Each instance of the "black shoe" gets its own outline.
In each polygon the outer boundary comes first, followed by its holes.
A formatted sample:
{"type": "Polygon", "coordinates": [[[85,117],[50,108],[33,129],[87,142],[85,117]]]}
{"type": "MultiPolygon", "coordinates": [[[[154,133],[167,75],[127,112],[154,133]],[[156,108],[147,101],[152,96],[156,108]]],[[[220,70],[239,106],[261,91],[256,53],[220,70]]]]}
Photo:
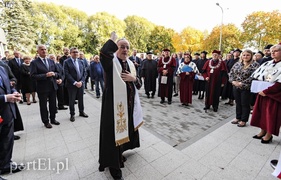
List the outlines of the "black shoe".
{"type": "Polygon", "coordinates": [[[20,136],[14,135],[14,140],[19,140],[20,138],[20,136]]]}
{"type": "Polygon", "coordinates": [[[57,110],[67,110],[69,108],[62,106],[57,108],[59,109],[57,110]]]}
{"type": "Polygon", "coordinates": [[[58,125],[60,125],[60,122],[56,121],[57,120],[53,120],[52,119],[51,124],[58,125]]]}
{"type": "Polygon", "coordinates": [[[163,100],[161,100],[160,103],[162,104],[166,101],[163,100]]]}
{"type": "Polygon", "coordinates": [[[25,168],[25,166],[23,165],[11,165],[11,167],[6,169],[2,169],[1,171],[1,175],[6,174],[12,173],[16,173],[19,172],[25,168]]]}
{"type": "Polygon", "coordinates": [[[45,127],[49,129],[53,127],[52,126],[50,123],[45,123],[47,124],[44,124],[45,127]]]}
{"type": "Polygon", "coordinates": [[[21,104],[23,104],[23,101],[21,100],[18,102],[21,104]]]}
{"type": "Polygon", "coordinates": [[[219,110],[216,108],[214,108],[213,111],[216,112],[219,110]]]}
{"type": "Polygon", "coordinates": [[[75,120],[75,119],[74,115],[71,115],[70,120],[72,122],[76,121],[75,120]]]}
{"type": "Polygon", "coordinates": [[[168,101],[168,104],[171,105],[173,103],[170,101],[168,101]]]}
{"type": "Polygon", "coordinates": [[[275,169],[278,163],[278,160],[275,159],[270,161],[270,166],[274,169],[275,169]]]}
{"type": "Polygon", "coordinates": [[[178,93],[176,93],[173,95],[174,97],[178,96],[178,93]]]}
{"type": "Polygon", "coordinates": [[[261,138],[265,136],[265,134],[261,136],[255,135],[252,137],[255,139],[263,139],[261,138]]]}
{"type": "Polygon", "coordinates": [[[87,118],[88,116],[86,113],[82,112],[80,112],[79,116],[87,118]]]}
{"type": "Polygon", "coordinates": [[[100,98],[99,94],[97,97],[96,95],[96,98],[100,98]]]}
{"type": "Polygon", "coordinates": [[[150,98],[150,95],[147,95],[147,98],[150,98]]]}
{"type": "Polygon", "coordinates": [[[202,109],[206,110],[211,108],[210,107],[205,107],[202,109]]]}
{"type": "Polygon", "coordinates": [[[271,136],[270,139],[266,140],[265,141],[262,137],[261,139],[261,143],[266,144],[268,144],[272,142],[273,136],[271,136]]]}

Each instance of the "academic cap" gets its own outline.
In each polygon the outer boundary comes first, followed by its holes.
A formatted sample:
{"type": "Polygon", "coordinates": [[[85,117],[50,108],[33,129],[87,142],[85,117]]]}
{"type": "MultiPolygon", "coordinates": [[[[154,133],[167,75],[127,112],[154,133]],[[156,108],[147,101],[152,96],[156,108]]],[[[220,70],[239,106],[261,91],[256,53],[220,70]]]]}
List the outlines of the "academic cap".
{"type": "Polygon", "coordinates": [[[220,55],[221,53],[221,51],[217,50],[213,50],[212,53],[216,53],[220,55]]]}
{"type": "Polygon", "coordinates": [[[201,55],[202,53],[206,55],[207,54],[209,53],[205,51],[203,51],[202,50],[201,55]]]}
{"type": "Polygon", "coordinates": [[[269,44],[265,46],[264,49],[269,49],[274,45],[271,44],[269,44]]]}
{"type": "Polygon", "coordinates": [[[263,58],[264,54],[262,51],[261,51],[256,52],[262,55],[263,58]]]}
{"type": "Polygon", "coordinates": [[[241,53],[243,51],[238,48],[234,49],[233,52],[236,52],[237,51],[241,53]]]}
{"type": "Polygon", "coordinates": [[[167,48],[166,48],[162,50],[165,51],[169,51],[169,52],[171,51],[167,48]]]}

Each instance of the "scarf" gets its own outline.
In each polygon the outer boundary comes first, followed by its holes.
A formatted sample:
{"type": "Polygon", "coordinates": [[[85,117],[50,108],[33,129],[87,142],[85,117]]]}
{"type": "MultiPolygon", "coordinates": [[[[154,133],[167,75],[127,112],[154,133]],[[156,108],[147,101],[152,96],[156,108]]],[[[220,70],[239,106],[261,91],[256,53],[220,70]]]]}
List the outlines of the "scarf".
{"type": "MultiPolygon", "coordinates": [[[[114,124],[115,138],[116,146],[119,146],[125,143],[130,141],[129,136],[129,126],[128,122],[129,118],[128,112],[127,95],[127,91],[126,82],[123,81],[121,77],[122,68],[118,59],[114,53],[113,64],[113,92],[114,120],[114,124]]],[[[139,97],[138,92],[135,86],[134,108],[133,113],[134,129],[136,130],[142,125],[143,121],[142,111],[139,97]]],[[[135,77],[136,75],[136,70],[134,65],[129,59],[126,60],[129,66],[130,71],[135,77]]]]}

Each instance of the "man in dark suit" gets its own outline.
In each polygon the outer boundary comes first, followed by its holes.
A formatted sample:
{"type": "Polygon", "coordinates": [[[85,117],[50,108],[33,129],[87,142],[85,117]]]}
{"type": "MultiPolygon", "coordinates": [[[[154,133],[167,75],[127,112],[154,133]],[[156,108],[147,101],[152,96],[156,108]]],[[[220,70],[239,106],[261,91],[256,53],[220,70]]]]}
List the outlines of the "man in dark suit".
{"type": "Polygon", "coordinates": [[[65,110],[69,108],[65,107],[64,106],[64,81],[65,77],[64,76],[63,67],[56,58],[57,57],[53,54],[50,54],[49,57],[49,59],[53,60],[55,63],[57,70],[59,74],[60,79],[57,79],[56,81],[58,85],[57,94],[58,107],[56,108],[59,110],[65,110]]]}
{"type": "Polygon", "coordinates": [[[7,50],[3,53],[5,53],[5,57],[2,58],[2,61],[7,64],[8,64],[9,60],[8,59],[9,54],[10,55],[8,50],[7,50]]]}
{"type": "Polygon", "coordinates": [[[37,92],[39,100],[40,111],[41,119],[44,124],[46,128],[52,128],[52,124],[57,125],[61,124],[55,119],[56,117],[56,92],[58,88],[57,85],[56,79],[59,79],[59,77],[55,63],[51,60],[47,58],[47,50],[45,45],[38,45],[37,50],[38,55],[39,53],[39,57],[31,62],[31,68],[30,73],[32,78],[34,78],[37,82],[37,92]],[[49,111],[48,113],[47,106],[47,101],[49,101],[49,111]],[[49,118],[51,122],[51,124],[50,125],[49,118]]]}
{"type": "MultiPolygon", "coordinates": [[[[13,103],[20,101],[21,99],[21,94],[16,91],[16,89],[12,88],[9,79],[8,75],[4,68],[0,65],[0,174],[4,174],[8,173],[13,172],[13,173],[18,172],[23,169],[21,166],[17,166],[11,163],[12,154],[13,150],[14,138],[14,120],[16,117],[16,111],[15,104],[13,103]]],[[[0,179],[4,179],[2,178],[0,177],[0,179]]]]}
{"type": "MultiPolygon", "coordinates": [[[[62,67],[63,65],[65,60],[69,58],[70,57],[69,52],[70,52],[69,49],[70,48],[64,47],[63,50],[64,55],[59,59],[58,59],[60,64],[61,64],[62,67]]],[[[68,105],[69,104],[68,100],[69,100],[67,88],[65,86],[65,81],[63,81],[64,87],[63,85],[64,99],[64,105],[68,105]]]]}
{"type": "Polygon", "coordinates": [[[78,48],[74,47],[70,49],[70,51],[71,57],[64,61],[64,66],[63,64],[66,82],[66,84],[65,85],[68,91],[69,99],[70,119],[70,121],[74,122],[75,120],[75,116],[74,118],[75,112],[75,108],[74,106],[76,97],[78,100],[79,116],[85,117],[89,117],[88,116],[84,111],[84,107],[83,98],[84,92],[85,74],[85,70],[82,61],[78,60],[79,54],[78,48]]]}
{"type": "Polygon", "coordinates": [[[90,72],[89,68],[90,70],[89,64],[87,60],[84,55],[84,53],[80,51],[79,56],[78,60],[79,59],[81,62],[82,60],[83,66],[84,68],[86,73],[85,74],[85,79],[84,88],[87,89],[87,85],[90,73],[90,72]]]}
{"type": "Polygon", "coordinates": [[[142,63],[141,57],[140,59],[137,55],[137,50],[135,49],[134,48],[132,56],[129,57],[129,58],[134,64],[138,74],[138,76],[140,76],[139,72],[141,71],[139,70],[141,67],[141,61],[142,63]]]}
{"type": "MultiPolygon", "coordinates": [[[[0,62],[0,66],[2,66],[6,72],[10,81],[10,85],[13,87],[14,87],[17,81],[17,80],[11,70],[9,66],[5,63],[1,61],[0,62]]],[[[17,117],[14,122],[14,132],[20,131],[23,130],[23,125],[20,113],[18,107],[16,106],[17,117]]],[[[16,135],[14,135],[14,140],[16,140],[20,139],[20,136],[16,135]]]]}
{"type": "MultiPolygon", "coordinates": [[[[17,79],[16,88],[17,91],[22,93],[23,95],[23,100],[25,100],[25,93],[23,92],[21,92],[21,72],[20,67],[23,62],[23,61],[20,57],[20,52],[18,51],[14,51],[14,54],[15,58],[10,60],[9,60],[8,64],[11,69],[11,70],[16,78],[17,79]]],[[[22,99],[20,102],[21,103],[23,103],[22,99]]]]}

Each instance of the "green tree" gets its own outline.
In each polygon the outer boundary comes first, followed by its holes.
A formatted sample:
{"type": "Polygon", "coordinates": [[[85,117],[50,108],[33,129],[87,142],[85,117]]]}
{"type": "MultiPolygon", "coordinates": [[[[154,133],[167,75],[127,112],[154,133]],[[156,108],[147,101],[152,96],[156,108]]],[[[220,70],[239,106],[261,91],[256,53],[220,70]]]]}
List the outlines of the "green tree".
{"type": "Polygon", "coordinates": [[[35,44],[46,44],[49,49],[49,53],[61,53],[63,47],[73,47],[73,46],[77,47],[81,50],[85,51],[84,43],[86,38],[87,28],[86,23],[87,25],[87,15],[83,12],[76,9],[64,6],[59,6],[55,4],[51,3],[34,3],[32,14],[33,18],[34,26],[36,30],[37,37],[35,40],[35,44]]]}
{"type": "MultiPolygon", "coordinates": [[[[242,49],[243,47],[243,45],[240,39],[241,35],[241,31],[233,24],[226,24],[228,25],[223,25],[222,30],[222,50],[221,48],[222,53],[229,52],[229,51],[235,49],[233,48],[238,48],[242,49]]],[[[204,41],[203,45],[203,49],[208,51],[209,52],[213,51],[215,49],[219,49],[220,30],[220,26],[215,26],[217,27],[214,27],[210,34],[204,41]]]]}
{"type": "Polygon", "coordinates": [[[119,38],[124,37],[125,33],[124,32],[126,28],[126,25],[124,21],[120,20],[114,16],[106,12],[99,12],[94,15],[90,16],[88,20],[88,23],[89,33],[93,34],[92,35],[92,37],[96,37],[96,51],[98,52],[99,50],[102,46],[109,38],[112,31],[116,31],[117,34],[119,38]]]}
{"type": "Polygon", "coordinates": [[[168,48],[173,52],[175,52],[175,49],[172,43],[172,38],[175,34],[175,31],[171,29],[167,29],[163,26],[155,26],[155,27],[152,31],[148,41],[147,49],[150,50],[152,50],[154,54],[161,53],[164,48],[168,48]]]}
{"type": "Polygon", "coordinates": [[[25,53],[30,53],[30,49],[34,46],[34,42],[33,39],[35,38],[34,29],[32,25],[32,22],[28,12],[31,10],[31,2],[28,0],[1,0],[0,3],[0,10],[1,14],[0,19],[0,25],[6,34],[6,36],[8,43],[8,49],[21,51],[25,53]]]}
{"type": "Polygon", "coordinates": [[[155,25],[144,18],[136,16],[129,16],[124,20],[126,24],[125,36],[129,41],[131,45],[132,48],[137,49],[141,52],[146,52],[148,51],[147,46],[147,42],[151,34],[151,31],[154,29],[155,25]]]}
{"type": "Polygon", "coordinates": [[[278,44],[281,38],[281,14],[278,10],[271,12],[265,12],[261,11],[255,12],[247,16],[242,24],[243,31],[242,36],[242,40],[247,47],[253,47],[257,49],[261,49],[268,44],[278,44]]]}

